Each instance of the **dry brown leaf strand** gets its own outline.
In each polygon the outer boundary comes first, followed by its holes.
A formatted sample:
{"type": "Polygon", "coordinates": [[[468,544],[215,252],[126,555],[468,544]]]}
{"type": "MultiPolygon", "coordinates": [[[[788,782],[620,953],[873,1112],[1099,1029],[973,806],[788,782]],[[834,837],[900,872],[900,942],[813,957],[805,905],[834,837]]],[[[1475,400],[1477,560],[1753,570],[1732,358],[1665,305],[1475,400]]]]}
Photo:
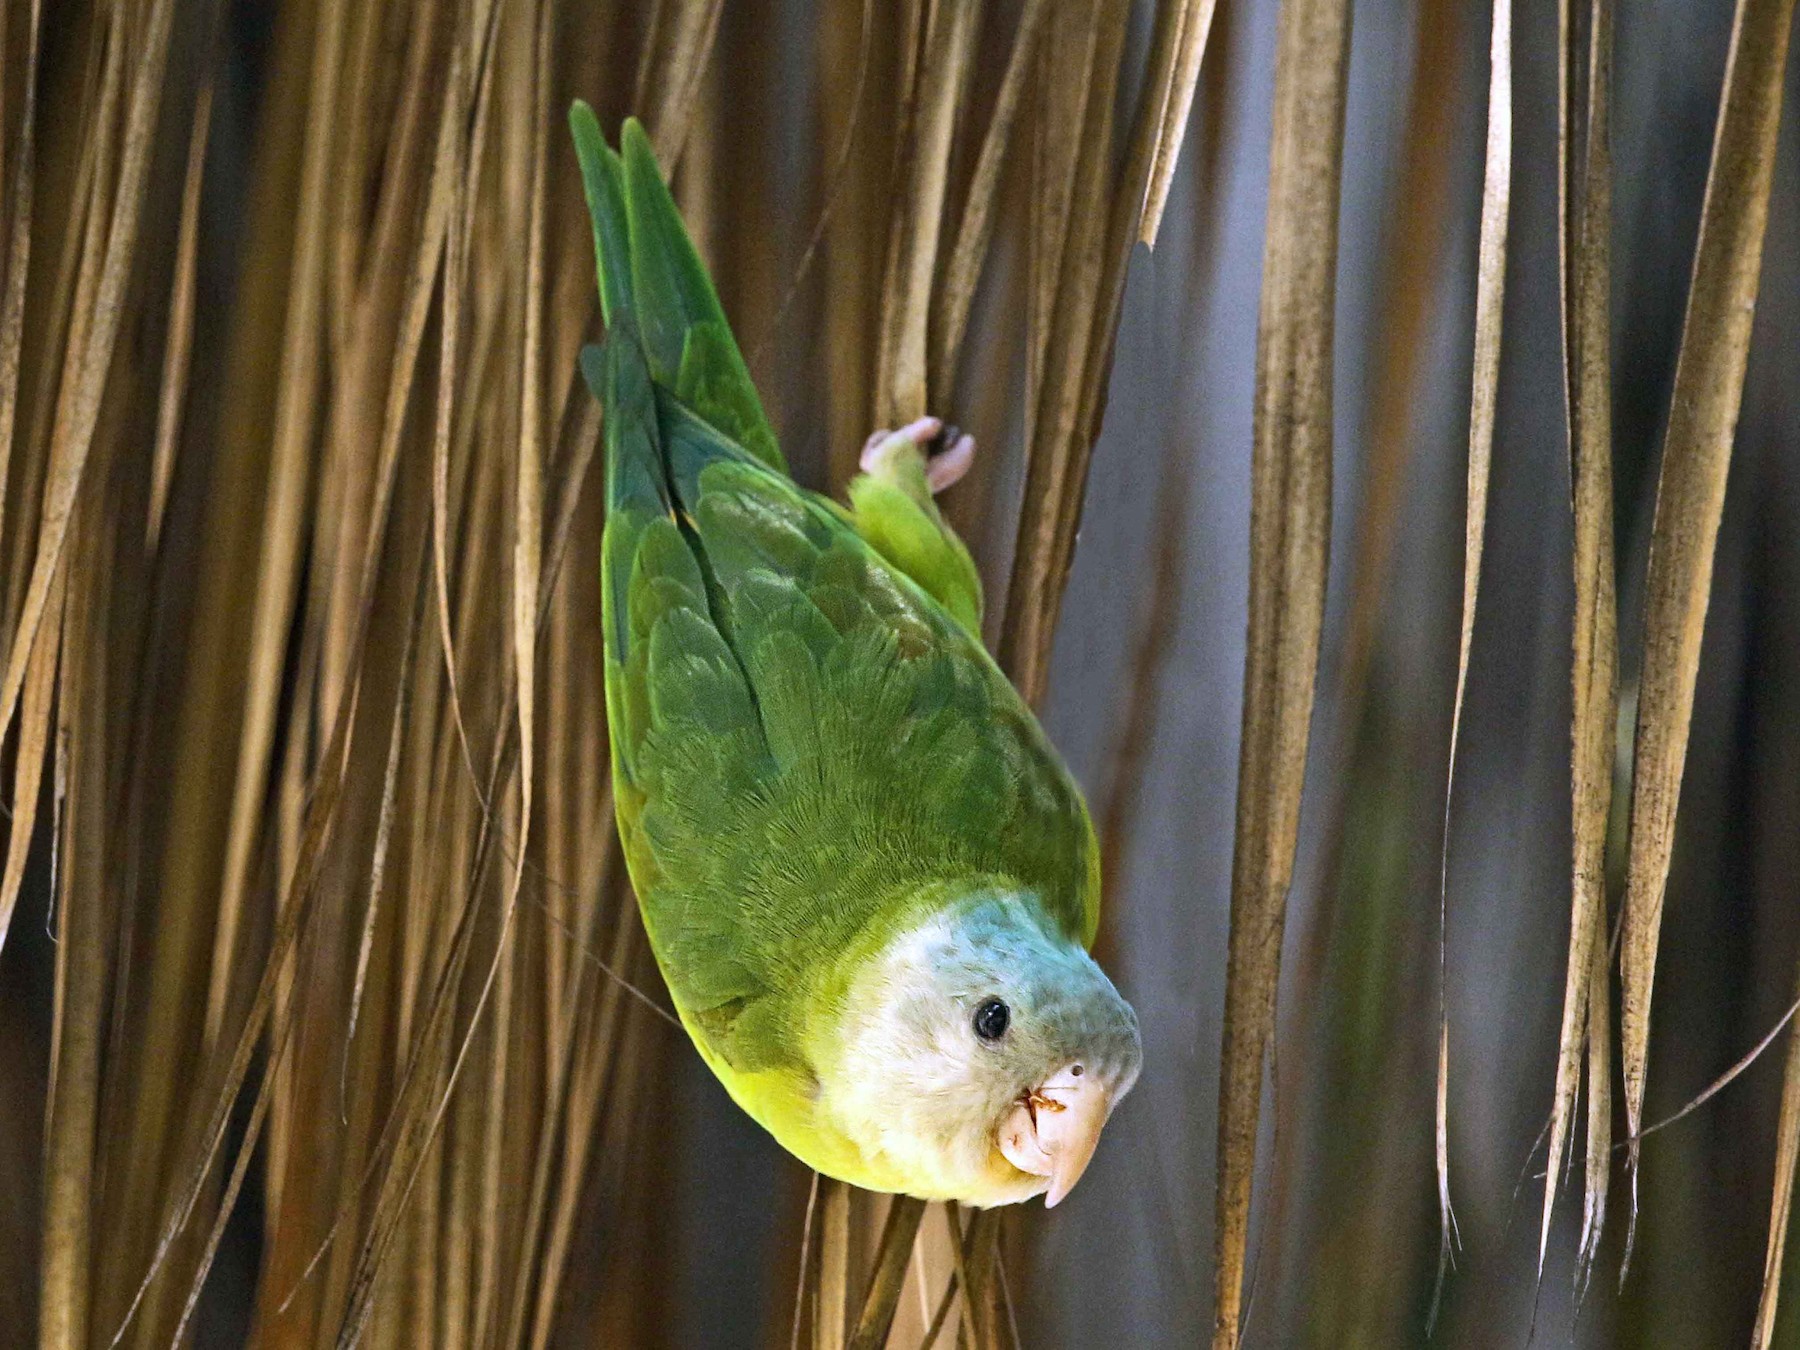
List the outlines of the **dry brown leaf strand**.
{"type": "Polygon", "coordinates": [[[890,284],[883,298],[881,335],[876,374],[876,418],[878,425],[897,426],[927,412],[927,338],[957,104],[969,69],[979,6],[977,0],[943,0],[933,5],[926,35],[925,69],[930,72],[916,98],[906,159],[908,179],[895,209],[887,271],[890,284]]]}
{"type": "Polygon", "coordinates": [[[1174,44],[1175,58],[1167,91],[1162,101],[1147,187],[1142,204],[1138,238],[1147,245],[1154,248],[1179,157],[1216,8],[1216,0],[1185,0],[1180,9],[1180,21],[1174,44]]]}
{"type": "Polygon", "coordinates": [[[1284,0],[1279,19],[1268,213],[1254,403],[1249,618],[1220,1088],[1214,1346],[1221,1350],[1237,1345],[1265,1053],[1273,1026],[1285,910],[1296,842],[1323,610],[1328,554],[1331,465],[1332,352],[1338,205],[1350,12],[1344,0],[1284,0]]]}
{"type": "MultiPolygon", "coordinates": [[[[101,399],[124,314],[124,298],[131,271],[160,100],[174,6],[172,0],[151,0],[125,97],[126,113],[111,212],[105,229],[104,252],[91,248],[84,259],[83,277],[92,276],[91,286],[78,284],[78,295],[85,291],[91,296],[91,309],[77,310],[82,341],[69,347],[71,368],[60,392],[36,558],[0,686],[0,732],[11,726],[37,626],[43,615],[99,420],[101,399]]],[[[104,173],[95,180],[99,191],[104,173]]]]}
{"type": "Polygon", "coordinates": [[[719,27],[725,0],[656,0],[650,34],[643,47],[637,78],[635,104],[649,131],[656,153],[666,172],[671,171],[679,160],[692,118],[701,79],[719,27]]]}
{"type": "Polygon", "coordinates": [[[813,1350],[845,1350],[849,1304],[851,1221],[851,1193],[848,1184],[829,1178],[823,1184],[819,1210],[818,1273],[813,1318],[813,1350]]]}
{"type": "MultiPolygon", "coordinates": [[[[316,775],[266,959],[227,1064],[223,1066],[216,1094],[197,1097],[197,1126],[178,1176],[179,1189],[163,1224],[152,1261],[132,1305],[133,1312],[198,1205],[213,1164],[223,1146],[232,1111],[271,1015],[276,1012],[287,961],[302,935],[308,932],[320,897],[320,880],[327,866],[326,854],[336,829],[354,741],[359,682],[353,679],[332,714],[331,732],[316,775]]],[[[344,669],[359,675],[373,617],[379,570],[375,562],[387,532],[387,516],[398,459],[398,416],[390,406],[390,436],[385,437],[375,470],[358,599],[344,655],[344,669]]],[[[397,383],[410,383],[423,325],[396,354],[397,383]]],[[[419,529],[417,549],[402,544],[402,555],[422,563],[426,535],[419,529]]],[[[291,1004],[281,1008],[283,1026],[296,1012],[291,1004]]],[[[390,390],[390,398],[404,403],[404,395],[390,390]]]]}
{"type": "MultiPolygon", "coordinates": [[[[1080,474],[1085,478],[1087,450],[1098,437],[1106,383],[1110,373],[1129,263],[1137,240],[1152,246],[1185,133],[1199,71],[1211,30],[1215,6],[1211,0],[1193,4],[1170,0],[1158,9],[1146,90],[1141,94],[1127,156],[1107,224],[1108,251],[1103,263],[1098,299],[1091,306],[1091,327],[1081,379],[1077,424],[1085,434],[1077,453],[1080,474]]],[[[1079,499],[1063,522],[1069,549],[1079,517],[1079,499]]]]}
{"type": "MultiPolygon", "coordinates": [[[[28,668],[21,709],[20,734],[14,769],[12,811],[3,877],[0,881],[0,949],[3,949],[20,890],[35,829],[52,728],[52,716],[58,659],[62,643],[62,623],[41,628],[28,668]]],[[[59,586],[52,591],[51,612],[60,614],[62,577],[59,572],[59,586]]]]}
{"type": "Polygon", "coordinates": [[[304,512],[313,473],[313,441],[317,428],[321,362],[326,334],[324,312],[327,253],[326,187],[332,167],[346,5],[343,0],[330,0],[321,7],[314,43],[296,225],[271,436],[270,474],[247,644],[249,655],[244,683],[246,705],[241,726],[223,872],[221,877],[206,1025],[209,1045],[223,1035],[222,1020],[276,734],[281,669],[288,643],[306,539],[304,512]]]}
{"type": "MultiPolygon", "coordinates": [[[[383,1136],[394,1143],[345,1294],[337,1334],[339,1345],[353,1345],[366,1330],[386,1260],[403,1225],[410,1200],[424,1168],[491,997],[505,951],[522,873],[522,849],[486,974],[472,1000],[465,1027],[456,1035],[457,994],[473,949],[479,915],[479,901],[498,823],[482,812],[471,873],[412,1060],[404,1070],[383,1136]]],[[[441,136],[431,179],[431,205],[414,281],[427,295],[445,243],[454,156],[441,136]]],[[[492,802],[497,785],[513,771],[522,753],[516,733],[531,722],[524,712],[497,739],[482,800],[492,802]]],[[[548,24],[542,3],[522,15],[523,40],[533,72],[542,68],[548,43],[548,24]]],[[[520,80],[511,94],[523,109],[538,109],[541,80],[535,77],[520,80]]],[[[535,617],[536,603],[510,599],[512,644],[522,627],[535,636],[535,624],[517,622],[520,609],[535,617]]],[[[507,681],[500,707],[511,710],[519,676],[519,662],[507,662],[507,681]]],[[[543,159],[524,164],[527,203],[543,159]]],[[[384,502],[391,480],[391,460],[382,474],[377,502],[384,502]]],[[[522,393],[527,368],[521,370],[519,399],[541,399],[541,387],[522,393]]],[[[541,501],[531,525],[541,548],[541,501]]],[[[530,788],[521,786],[521,807],[530,810],[530,788]]],[[[531,125],[515,108],[512,115],[515,128],[531,125]]],[[[373,576],[373,534],[364,575],[373,576]]],[[[417,355],[417,341],[409,343],[410,358],[417,355]]]]}
{"type": "Polygon", "coordinates": [[[855,1327],[849,1341],[849,1350],[879,1350],[885,1346],[908,1270],[910,1254],[925,1210],[925,1202],[906,1196],[896,1196],[891,1203],[876,1253],[874,1267],[855,1327]]]}
{"type": "Polygon", "coordinates": [[[1778,1126],[1767,1249],[1757,1316],[1752,1339],[1752,1350],[1765,1350],[1772,1345],[1793,1195],[1796,1161],[1800,1156],[1800,1036],[1790,1032],[1785,1068],[1778,1126]]]}
{"type": "Polygon", "coordinates": [[[1028,218],[1028,257],[1025,319],[1027,348],[1024,420],[1027,464],[1036,456],[1038,427],[1052,340],[1057,298],[1071,216],[1100,17],[1098,4],[1090,2],[1054,6],[1041,47],[1034,125],[1034,151],[1028,218]]]}
{"type": "MultiPolygon", "coordinates": [[[[56,717],[60,781],[65,763],[71,792],[60,823],[62,874],[51,881],[56,902],[56,992],[50,1052],[50,1082],[46,1100],[39,1344],[42,1350],[78,1350],[92,1339],[92,1270],[95,1170],[99,1141],[101,1055],[110,966],[108,941],[111,925],[104,909],[108,889],[99,883],[105,867],[96,842],[104,839],[104,765],[96,732],[104,722],[104,627],[92,611],[101,610],[91,576],[47,622],[66,631],[68,652],[60,667],[56,717]],[[77,604],[83,605],[84,621],[73,619],[77,604]]],[[[73,568],[93,561],[92,547],[78,547],[69,558],[73,568]]],[[[82,511],[83,534],[96,534],[90,513],[82,511]]]]}
{"type": "MultiPolygon", "coordinates": [[[[821,15],[817,62],[821,120],[829,127],[846,128],[840,160],[842,171],[822,185],[830,210],[822,219],[823,265],[821,269],[820,348],[816,359],[826,445],[825,481],[840,488],[856,471],[858,450],[873,424],[876,343],[869,336],[879,331],[887,237],[892,224],[887,209],[896,179],[891,175],[894,130],[890,116],[891,29],[898,7],[865,0],[862,6],[828,5],[821,15]]],[[[759,343],[773,349],[774,334],[759,343]]]]}
{"type": "MultiPolygon", "coordinates": [[[[36,227],[48,236],[60,224],[60,239],[48,313],[32,335],[34,348],[42,351],[29,397],[16,388],[16,413],[29,407],[31,415],[21,434],[16,424],[8,494],[17,501],[11,512],[12,537],[6,541],[5,633],[0,634],[0,645],[12,645],[33,570],[43,513],[43,488],[50,468],[51,428],[59,403],[58,388],[74,368],[74,354],[82,347],[94,280],[82,260],[97,248],[95,214],[104,215],[103,164],[111,164],[116,128],[121,44],[113,44],[105,61],[99,59],[104,24],[97,23],[89,59],[80,82],[67,75],[61,88],[50,90],[61,104],[73,103],[79,109],[75,174],[65,189],[60,216],[54,211],[36,227]]],[[[42,207],[52,205],[47,199],[57,166],[54,159],[34,148],[32,159],[45,161],[41,169],[34,168],[34,194],[42,207]]],[[[42,122],[40,136],[49,141],[56,119],[42,122]]],[[[27,275],[21,304],[29,300],[32,288],[27,275]]],[[[38,319],[27,308],[21,318],[38,319]]]]}
{"type": "MultiPolygon", "coordinates": [[[[1112,200],[1108,230],[1117,247],[1108,260],[1107,293],[1122,291],[1123,275],[1135,242],[1152,243],[1155,228],[1150,219],[1152,193],[1160,191],[1165,202],[1185,130],[1214,7],[1212,0],[1171,0],[1156,7],[1145,85],[1139,94],[1118,191],[1112,200]],[[1158,184],[1158,174],[1168,175],[1158,184]]],[[[1098,313],[1094,323],[1097,331],[1106,326],[1098,313]]],[[[1163,207],[1158,202],[1154,212],[1159,218],[1163,207]]]]}
{"type": "Polygon", "coordinates": [[[190,135],[170,303],[145,538],[146,556],[153,556],[158,548],[172,480],[188,383],[194,326],[201,189],[213,107],[215,66],[209,60],[196,104],[190,135]]]}
{"type": "Polygon", "coordinates": [[[535,772],[536,658],[543,543],[544,383],[542,364],[547,123],[544,107],[548,98],[553,10],[547,0],[540,0],[535,8],[534,77],[526,86],[531,117],[531,160],[522,317],[518,456],[516,465],[512,605],[512,637],[520,751],[520,810],[516,865],[507,909],[515,903],[522,881],[532,813],[535,772]]]}
{"type": "Polygon", "coordinates": [[[1050,7],[1049,0],[1025,0],[1008,56],[1008,60],[955,232],[939,295],[931,315],[931,388],[941,399],[950,396],[977,283],[992,240],[1001,173],[1012,138],[1028,76],[1038,56],[1038,39],[1050,7]]]}
{"type": "Polygon", "coordinates": [[[42,0],[31,0],[26,38],[19,143],[7,205],[8,234],[4,289],[0,294],[0,528],[4,527],[7,484],[9,478],[17,413],[26,286],[31,248],[32,201],[34,196],[36,99],[42,0]]]}
{"type": "Polygon", "coordinates": [[[1590,1009],[1592,950],[1605,926],[1605,853],[1612,784],[1617,708],[1616,608],[1614,574],[1610,373],[1610,103],[1612,23],[1610,0],[1595,0],[1584,7],[1586,44],[1574,40],[1567,14],[1562,29],[1562,231],[1568,420],[1574,523],[1574,611],[1572,629],[1572,876],[1570,933],[1538,1259],[1541,1276],[1557,1184],[1568,1146],[1587,1030],[1610,1015],[1604,982],[1601,1007],[1590,1009]]]}
{"type": "Polygon", "coordinates": [[[1582,1222],[1578,1244],[1577,1271],[1583,1289],[1592,1270],[1602,1232],[1612,1161],[1612,1119],[1613,1101],[1610,984],[1612,961],[1608,943],[1596,939],[1590,946],[1590,974],[1587,1000],[1588,1088],[1587,1129],[1582,1222]]]}
{"type": "Polygon", "coordinates": [[[91,167],[67,342],[50,443],[38,543],[19,623],[13,634],[2,726],[10,725],[42,623],[60,627],[70,636],[58,672],[56,774],[59,800],[68,786],[68,811],[57,821],[60,873],[51,880],[57,930],[54,1008],[45,1114],[39,1344],[49,1350],[87,1345],[94,1313],[93,1242],[105,1019],[111,979],[110,938],[116,922],[105,910],[117,893],[102,883],[106,869],[106,634],[105,493],[80,491],[100,421],[100,405],[130,266],[169,17],[166,3],[125,88],[128,44],[119,13],[107,27],[104,70],[82,154],[91,167]],[[122,148],[114,159],[116,113],[122,98],[128,108],[122,148]],[[61,587],[65,542],[72,582],[61,587]]]}
{"type": "Polygon", "coordinates": [[[448,145],[453,199],[450,206],[439,321],[440,341],[432,456],[432,523],[434,588],[439,639],[448,690],[449,705],[463,764],[471,782],[477,779],[465,719],[451,621],[450,588],[450,462],[459,388],[459,362],[468,261],[468,210],[474,194],[469,171],[469,149],[465,130],[469,116],[469,77],[462,42],[456,42],[451,55],[446,111],[456,124],[448,145]]]}
{"type": "Polygon", "coordinates": [[[1469,448],[1466,485],[1464,564],[1457,671],[1447,763],[1445,807],[1440,863],[1438,1066],[1435,1105],[1435,1154],[1440,1215],[1439,1280],[1440,1290],[1454,1236],[1454,1219],[1450,1204],[1448,1144],[1448,1029],[1445,960],[1449,842],[1457,756],[1478,597],[1496,411],[1504,300],[1512,156],[1511,0],[1494,0],[1491,25],[1489,99],[1478,259],[1469,448]]]}
{"type": "Polygon", "coordinates": [[[504,1242],[501,1167],[510,1078],[512,986],[520,948],[512,922],[524,878],[533,819],[537,753],[537,696],[536,659],[543,553],[544,385],[544,267],[549,93],[554,9],[546,0],[534,7],[531,79],[522,82],[520,106],[530,112],[530,154],[521,339],[519,431],[515,477],[512,600],[512,637],[518,725],[520,791],[514,867],[488,981],[499,980],[490,1020],[491,1044],[487,1100],[487,1134],[482,1152],[481,1259],[472,1332],[476,1344],[487,1344],[494,1334],[491,1320],[499,1315],[498,1263],[504,1242]]]}
{"type": "Polygon", "coordinates": [[[1126,15],[1122,8],[1101,5],[1086,36],[1086,57],[1069,95],[1058,95],[1047,113],[1053,126],[1066,117],[1074,120],[1049,141],[1047,176],[1061,205],[1058,213],[1046,215],[1034,232],[1036,279],[1033,316],[1045,324],[1033,332],[1027,403],[1029,449],[1017,544],[1000,641],[1000,662],[1030,703],[1041,699],[1047,683],[1049,652],[1070,563],[1093,437],[1084,408],[1089,359],[1094,353],[1094,318],[1107,265],[1106,212],[1072,208],[1081,203],[1106,201],[1113,190],[1111,144],[1126,15]]]}
{"type": "MultiPolygon", "coordinates": [[[[1642,1120],[1653,978],[1717,535],[1750,342],[1795,0],[1738,0],[1664,445],[1647,572],[1644,650],[1634,760],[1629,856],[1621,951],[1621,1049],[1627,1129],[1635,1137],[1642,1120]]],[[[1636,1138],[1631,1144],[1632,1214],[1636,1215],[1636,1138]]]]}
{"type": "MultiPolygon", "coordinates": [[[[409,268],[376,269],[393,274],[364,293],[348,351],[343,394],[333,407],[328,453],[347,454],[343,436],[371,434],[376,451],[363,468],[357,519],[343,522],[337,536],[337,565],[329,585],[313,590],[327,607],[309,612],[308,633],[323,636],[322,658],[331,657],[336,641],[338,666],[321,659],[320,705],[354,718],[366,673],[365,654],[385,574],[380,562],[393,534],[424,536],[422,523],[395,532],[390,526],[396,481],[428,314],[443,251],[450,197],[447,141],[454,139],[454,121],[441,116],[420,233],[409,268]],[[366,419],[379,407],[380,422],[373,426],[366,419]]],[[[362,1179],[387,1142],[375,1096],[380,1058],[346,1052],[340,1068],[321,1036],[301,1038],[299,1089],[293,1108],[309,1119],[331,1100],[333,1084],[348,1102],[348,1127],[341,1140],[320,1140],[321,1161],[301,1158],[301,1166],[336,1166],[339,1207],[332,1217],[331,1188],[297,1188],[292,1232],[307,1245],[312,1232],[353,1226],[362,1208],[362,1179]]],[[[392,148],[403,167],[413,162],[412,143],[424,121],[417,93],[429,64],[421,54],[441,45],[434,7],[417,10],[409,40],[407,86],[392,148]]],[[[315,1296],[325,1325],[336,1319],[349,1275],[350,1244],[337,1244],[315,1296]]],[[[375,256],[391,256],[399,246],[398,208],[384,206],[377,214],[375,256]]],[[[321,954],[322,967],[339,979],[351,957],[334,942],[321,954]]],[[[316,977],[306,986],[308,1020],[323,1021],[316,998],[332,981],[316,977]]],[[[393,780],[375,756],[355,756],[366,768],[376,768],[383,795],[393,780]]],[[[367,741],[372,749],[400,734],[390,720],[387,737],[367,741]]],[[[333,887],[333,906],[342,908],[348,887],[333,887]]],[[[385,962],[376,968],[385,991],[388,971],[385,962]]],[[[361,739],[351,732],[345,761],[361,739]]],[[[403,543],[399,555],[410,562],[413,550],[403,543]]],[[[354,837],[360,842],[367,825],[359,820],[354,837]]],[[[361,997],[352,982],[349,998],[357,1006],[361,997]]],[[[401,717],[398,691],[390,717],[401,717]]],[[[384,848],[378,824],[374,848],[384,848]]],[[[297,1244],[271,1258],[291,1255],[297,1244]]],[[[387,1038],[371,1034],[371,1046],[387,1038]]],[[[409,675],[401,670],[400,691],[409,675]]],[[[403,594],[413,587],[401,579],[403,594]]]]}

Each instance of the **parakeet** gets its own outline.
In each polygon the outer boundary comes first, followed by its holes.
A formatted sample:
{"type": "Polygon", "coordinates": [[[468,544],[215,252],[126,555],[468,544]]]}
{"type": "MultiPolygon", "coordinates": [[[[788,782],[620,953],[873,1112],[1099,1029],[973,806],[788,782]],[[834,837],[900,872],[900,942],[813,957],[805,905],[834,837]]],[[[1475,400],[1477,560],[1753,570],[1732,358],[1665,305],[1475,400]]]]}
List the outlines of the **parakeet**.
{"type": "Polygon", "coordinates": [[[615,154],[584,103],[570,119],[593,223],[606,343],[583,351],[583,371],[604,409],[606,517],[603,540],[605,681],[617,821],[648,936],[682,1023],[730,1095],[786,1149],[819,1172],[871,1189],[992,1207],[1042,1194],[1055,1205],[1080,1178],[1109,1114],[1138,1078],[1142,1053],[1136,1015],[1088,953],[1098,919],[1099,850],[1082,796],[1026,706],[981,645],[979,575],[931,495],[968,462],[966,437],[928,463],[922,446],[941,430],[935,418],[871,438],[846,508],[792,481],[739,349],[638,123],[627,119],[615,154]]]}

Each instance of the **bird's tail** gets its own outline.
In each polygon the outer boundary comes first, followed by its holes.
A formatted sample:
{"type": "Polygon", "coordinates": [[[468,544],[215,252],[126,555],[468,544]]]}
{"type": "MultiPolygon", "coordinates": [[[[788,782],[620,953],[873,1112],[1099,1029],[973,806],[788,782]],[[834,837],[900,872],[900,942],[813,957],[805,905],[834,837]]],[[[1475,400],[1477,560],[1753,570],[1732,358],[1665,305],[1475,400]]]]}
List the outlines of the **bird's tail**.
{"type": "MultiPolygon", "coordinates": [[[[618,153],[606,145],[591,107],[578,100],[571,109],[570,122],[593,226],[600,296],[610,341],[625,336],[641,348],[650,379],[765,464],[786,471],[778,444],[713,287],[676,208],[644,130],[634,117],[624,121],[618,153]]],[[[583,352],[583,367],[595,392],[605,400],[604,363],[598,352],[583,352]]]]}

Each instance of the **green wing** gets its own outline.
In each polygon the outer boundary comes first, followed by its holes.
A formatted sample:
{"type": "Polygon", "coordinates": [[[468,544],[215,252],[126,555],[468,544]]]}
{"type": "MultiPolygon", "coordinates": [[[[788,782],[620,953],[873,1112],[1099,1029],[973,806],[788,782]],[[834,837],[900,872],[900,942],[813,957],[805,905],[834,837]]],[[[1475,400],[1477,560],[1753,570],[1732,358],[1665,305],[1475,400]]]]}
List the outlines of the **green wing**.
{"type": "Polygon", "coordinates": [[[583,146],[610,331],[603,355],[590,352],[583,366],[605,405],[608,511],[603,547],[607,690],[619,823],[650,936],[676,1001],[710,1053],[741,1072],[797,1065],[804,1007],[824,969],[860,944],[874,944],[945,894],[987,884],[1034,892],[1071,935],[1090,940],[1096,918],[1098,861],[1091,827],[1080,796],[1032,717],[969,628],[862,539],[843,510],[793,484],[778,461],[741,439],[746,385],[692,383],[681,369],[697,362],[718,374],[729,331],[697,341],[662,315],[653,340],[646,278],[682,269],[640,264],[639,250],[692,261],[692,247],[660,236],[681,226],[673,211],[639,204],[640,195],[666,204],[667,191],[633,176],[633,157],[654,170],[646,145],[627,123],[624,164],[583,146]],[[672,376],[668,356],[678,345],[685,354],[672,376]]]}
{"type": "Polygon", "coordinates": [[[966,631],[979,641],[984,604],[979,573],[966,546],[943,518],[926,483],[924,455],[915,448],[907,447],[904,452],[855,477],[848,487],[851,524],[874,549],[940,603],[966,631]]]}

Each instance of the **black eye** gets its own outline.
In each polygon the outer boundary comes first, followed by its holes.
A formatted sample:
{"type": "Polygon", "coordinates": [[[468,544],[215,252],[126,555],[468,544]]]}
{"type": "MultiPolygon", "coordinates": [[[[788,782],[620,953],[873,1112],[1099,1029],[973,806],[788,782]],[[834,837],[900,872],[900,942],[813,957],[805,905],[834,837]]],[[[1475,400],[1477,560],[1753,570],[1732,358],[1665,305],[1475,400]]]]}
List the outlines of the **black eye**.
{"type": "Polygon", "coordinates": [[[973,1017],[973,1027],[977,1036],[984,1040],[993,1041],[1002,1037],[1008,1028],[1010,1014],[1007,1004],[998,998],[989,998],[979,1005],[973,1017]]]}

